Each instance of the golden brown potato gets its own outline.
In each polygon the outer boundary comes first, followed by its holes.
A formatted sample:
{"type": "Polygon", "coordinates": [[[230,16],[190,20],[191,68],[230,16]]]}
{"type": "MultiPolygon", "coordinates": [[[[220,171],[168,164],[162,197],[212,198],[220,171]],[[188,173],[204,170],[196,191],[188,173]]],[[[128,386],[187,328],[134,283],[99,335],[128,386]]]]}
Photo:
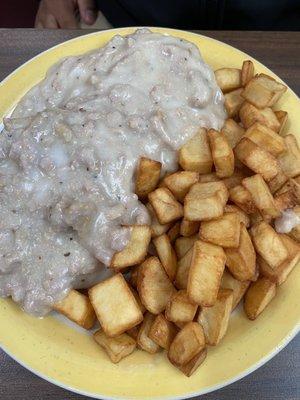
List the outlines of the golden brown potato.
{"type": "Polygon", "coordinates": [[[163,314],[160,314],[155,317],[155,319],[152,324],[149,333],[149,338],[159,345],[161,347],[164,349],[168,350],[172,342],[178,331],[178,330],[175,325],[171,322],[167,320],[163,314]]]}
{"type": "Polygon", "coordinates": [[[154,341],[149,336],[151,328],[154,323],[156,316],[148,312],[144,315],[144,319],[139,331],[137,339],[137,343],[140,348],[145,351],[151,354],[157,353],[160,349],[160,346],[154,341]]]}
{"type": "Polygon", "coordinates": [[[193,246],[193,245],[198,238],[199,238],[198,235],[192,235],[194,236],[186,237],[180,237],[176,240],[175,245],[175,249],[178,259],[181,259],[193,246]]]}
{"type": "Polygon", "coordinates": [[[241,126],[233,119],[229,118],[230,119],[225,120],[224,124],[222,128],[222,131],[226,138],[231,148],[233,149],[245,133],[245,129],[241,126]]]}
{"type": "Polygon", "coordinates": [[[245,312],[247,316],[251,321],[257,318],[275,296],[276,292],[276,284],[264,277],[260,277],[257,281],[252,283],[247,291],[245,296],[244,307],[245,312]]]}
{"type": "Polygon", "coordinates": [[[132,287],[135,288],[137,287],[137,281],[139,265],[138,265],[134,267],[130,270],[130,277],[129,282],[132,287]]]}
{"type": "Polygon", "coordinates": [[[278,209],[282,211],[288,209],[294,208],[297,204],[300,204],[300,184],[294,179],[290,179],[275,193],[274,200],[276,205],[278,209]]]}
{"type": "Polygon", "coordinates": [[[244,281],[253,280],[255,276],[256,264],[256,255],[251,239],[245,226],[241,222],[240,242],[238,248],[229,248],[225,249],[226,259],[226,264],[230,272],[237,280],[244,281]]]}
{"type": "Polygon", "coordinates": [[[247,85],[249,81],[253,78],[254,74],[254,65],[252,61],[250,60],[245,60],[243,63],[241,73],[241,84],[243,87],[247,85]]]}
{"type": "Polygon", "coordinates": [[[248,214],[251,214],[257,211],[257,209],[255,205],[252,197],[250,193],[246,188],[241,185],[239,185],[229,190],[229,199],[244,211],[248,214]]]}
{"type": "Polygon", "coordinates": [[[224,212],[227,213],[236,213],[240,222],[241,222],[248,228],[250,225],[250,221],[249,217],[242,209],[235,205],[227,204],[225,207],[224,212]]]}
{"type": "Polygon", "coordinates": [[[237,170],[230,176],[230,177],[222,179],[223,184],[224,183],[228,190],[232,188],[241,184],[243,179],[247,176],[243,171],[237,170]]]}
{"type": "Polygon", "coordinates": [[[205,360],[207,355],[207,349],[205,348],[199,352],[193,359],[186,364],[178,368],[188,377],[190,377],[199,367],[205,360]]]}
{"type": "Polygon", "coordinates": [[[146,206],[150,215],[151,221],[151,226],[150,224],[151,232],[151,236],[154,237],[159,236],[165,233],[170,229],[172,225],[171,223],[165,224],[160,224],[157,218],[154,210],[150,203],[147,203],[146,206]]]}
{"type": "Polygon", "coordinates": [[[177,201],[170,190],[166,188],[159,188],[149,194],[148,197],[151,204],[156,214],[158,221],[162,224],[166,224],[177,220],[183,216],[183,208],[181,204],[177,201]]]}
{"type": "Polygon", "coordinates": [[[268,185],[271,192],[273,194],[276,192],[287,182],[288,178],[282,171],[281,169],[279,172],[274,178],[269,181],[268,180],[268,185]]]}
{"type": "Polygon", "coordinates": [[[110,267],[116,270],[121,270],[130,266],[133,266],[142,262],[145,258],[147,254],[148,246],[150,242],[151,238],[151,230],[149,226],[145,225],[136,225],[130,227],[131,230],[129,242],[124,249],[120,251],[115,253],[112,258],[110,267]]]}
{"type": "Polygon", "coordinates": [[[204,307],[204,306],[211,307],[216,301],[222,275],[224,270],[226,257],[223,249],[219,246],[198,240],[194,243],[193,250],[193,254],[188,276],[187,291],[189,298],[195,303],[204,307]]]}
{"type": "Polygon", "coordinates": [[[184,218],[192,221],[196,221],[207,220],[221,216],[228,198],[228,190],[222,181],[218,182],[197,183],[193,185],[188,193],[185,198],[184,203],[184,218]]]}
{"type": "Polygon", "coordinates": [[[193,235],[199,231],[200,222],[196,221],[190,221],[184,218],[183,218],[181,222],[180,229],[180,235],[186,237],[192,236],[193,235]]]}
{"type": "Polygon", "coordinates": [[[136,341],[137,341],[138,334],[141,326],[141,324],[138,325],[126,331],[127,336],[128,335],[136,341]]]}
{"type": "Polygon", "coordinates": [[[136,301],[140,308],[142,313],[144,314],[146,311],[146,309],[142,303],[139,296],[137,292],[133,287],[129,286],[136,300],[136,301]]]}
{"type": "Polygon", "coordinates": [[[280,127],[278,132],[281,136],[285,136],[286,126],[288,119],[288,114],[287,112],[282,110],[277,110],[279,111],[274,111],[275,114],[280,124],[280,127]]]}
{"type": "Polygon", "coordinates": [[[252,126],[249,127],[245,133],[245,136],[260,147],[272,154],[275,158],[286,150],[286,146],[284,140],[278,133],[256,121],[252,126]]]}
{"type": "Polygon", "coordinates": [[[200,227],[199,236],[203,241],[212,243],[225,248],[230,246],[230,248],[239,246],[240,232],[240,219],[236,213],[224,213],[223,216],[210,221],[203,221],[200,227]]]}
{"type": "Polygon", "coordinates": [[[228,327],[229,319],[232,310],[233,300],[233,291],[230,289],[223,289],[221,288],[218,293],[217,299],[215,303],[212,307],[202,307],[198,317],[198,321],[203,328],[206,344],[214,346],[218,344],[225,335],[228,327]]]}
{"type": "Polygon", "coordinates": [[[189,322],[178,332],[170,346],[168,353],[168,358],[172,364],[178,367],[186,365],[190,361],[202,350],[205,348],[205,339],[203,330],[200,324],[196,322],[189,322]]]}
{"type": "Polygon", "coordinates": [[[290,178],[293,178],[300,175],[300,150],[296,139],[293,135],[289,135],[285,136],[284,139],[287,151],[279,156],[278,160],[284,174],[290,178]]]}
{"type": "Polygon", "coordinates": [[[251,227],[251,232],[252,240],[256,250],[265,261],[274,269],[276,268],[283,262],[288,258],[288,251],[280,236],[270,225],[265,222],[259,222],[259,223],[251,227]]]}
{"type": "Polygon", "coordinates": [[[119,336],[113,338],[106,336],[104,332],[100,329],[93,334],[94,338],[97,343],[103,348],[113,363],[118,363],[124,358],[132,353],[136,347],[136,341],[131,337],[128,334],[124,333],[119,336]]]}
{"type": "Polygon", "coordinates": [[[148,194],[156,188],[158,184],[160,176],[161,170],[161,163],[141,156],[138,166],[136,176],[135,189],[135,193],[141,198],[146,198],[148,194]]]}
{"type": "Polygon", "coordinates": [[[153,239],[153,243],[156,249],[157,253],[162,265],[166,272],[170,280],[172,281],[175,279],[177,268],[177,257],[175,251],[172,247],[170,240],[167,234],[163,234],[163,235],[157,237],[153,239]]]}
{"type": "Polygon", "coordinates": [[[147,310],[156,315],[164,311],[169,300],[173,293],[176,291],[160,262],[157,257],[150,257],[140,266],[138,276],[138,283],[137,287],[140,298],[147,310]]]}
{"type": "Polygon", "coordinates": [[[237,145],[234,150],[235,156],[245,165],[256,173],[261,174],[266,181],[268,181],[272,179],[279,173],[280,169],[279,164],[274,156],[273,156],[267,151],[260,147],[255,143],[249,139],[244,136],[237,145]]]}
{"type": "Polygon", "coordinates": [[[199,180],[199,173],[194,171],[179,171],[167,176],[164,180],[166,186],[173,194],[178,201],[182,202],[185,196],[189,190],[191,186],[199,180]]]}
{"type": "Polygon", "coordinates": [[[244,99],[241,95],[244,89],[240,88],[225,94],[224,96],[225,100],[224,104],[229,117],[234,117],[238,115],[242,105],[244,103],[244,99]]]}
{"type": "Polygon", "coordinates": [[[220,181],[220,178],[217,177],[215,172],[211,172],[213,173],[203,174],[199,175],[199,183],[215,182],[220,181]]]}
{"type": "Polygon", "coordinates": [[[208,141],[206,130],[204,128],[200,128],[197,134],[186,143],[182,147],[179,151],[179,163],[181,167],[185,170],[198,172],[202,174],[210,173],[212,168],[213,163],[208,141]]]}
{"type": "Polygon", "coordinates": [[[241,70],[236,68],[221,68],[215,71],[215,77],[218,85],[224,94],[225,93],[226,93],[239,88],[241,87],[241,70]]]}
{"type": "Polygon", "coordinates": [[[122,274],[119,273],[101,282],[89,289],[89,297],[98,319],[105,334],[110,337],[115,337],[121,334],[140,323],[143,319],[143,315],[139,306],[131,290],[122,274]]]}
{"type": "Polygon", "coordinates": [[[168,320],[176,323],[181,322],[188,322],[193,321],[197,310],[198,306],[190,300],[187,294],[186,290],[180,290],[173,294],[168,303],[166,308],[165,315],[168,320]]]}
{"type": "Polygon", "coordinates": [[[173,243],[180,235],[180,231],[181,221],[177,221],[168,231],[167,234],[171,243],[173,243]]]}
{"type": "Polygon", "coordinates": [[[221,288],[226,289],[231,289],[232,291],[233,296],[232,305],[232,310],[236,308],[240,301],[243,297],[245,293],[251,282],[252,281],[240,281],[234,278],[231,274],[230,272],[225,269],[223,274],[222,277],[221,284],[221,288]]]}
{"type": "Polygon", "coordinates": [[[56,303],[53,307],[55,310],[64,315],[69,319],[86,329],[92,328],[95,324],[96,316],[93,308],[88,297],[74,289],[71,289],[67,295],[60,301],[56,303]]]}
{"type": "Polygon", "coordinates": [[[256,122],[260,122],[263,126],[264,125],[268,127],[276,132],[278,132],[280,128],[280,124],[277,118],[272,109],[268,107],[261,109],[256,108],[255,106],[245,101],[241,107],[239,111],[239,116],[244,127],[247,129],[256,122]]]}
{"type": "Polygon", "coordinates": [[[219,132],[213,129],[208,130],[208,135],[212,156],[216,171],[216,175],[221,178],[229,177],[233,174],[234,170],[234,157],[233,152],[225,135],[221,132],[219,132]]]}
{"type": "Polygon", "coordinates": [[[179,289],[185,289],[187,286],[189,271],[191,263],[193,252],[193,245],[187,252],[178,262],[177,275],[176,273],[175,286],[179,289]]]}

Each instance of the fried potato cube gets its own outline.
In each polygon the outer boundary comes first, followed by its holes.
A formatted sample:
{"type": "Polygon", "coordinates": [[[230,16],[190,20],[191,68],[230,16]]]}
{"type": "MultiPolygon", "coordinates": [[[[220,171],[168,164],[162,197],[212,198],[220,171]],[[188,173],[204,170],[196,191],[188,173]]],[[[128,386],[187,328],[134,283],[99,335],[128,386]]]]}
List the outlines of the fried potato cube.
{"type": "Polygon", "coordinates": [[[147,202],[146,207],[150,215],[151,221],[151,226],[150,224],[151,232],[151,236],[154,237],[159,236],[165,233],[170,229],[172,225],[171,223],[165,224],[160,224],[160,223],[157,218],[154,210],[150,203],[148,203],[147,202]]]}
{"type": "Polygon", "coordinates": [[[173,194],[178,201],[182,202],[185,196],[189,190],[191,186],[199,180],[199,173],[194,171],[179,171],[167,176],[164,181],[166,186],[173,194]]]}
{"type": "Polygon", "coordinates": [[[160,178],[161,168],[161,163],[157,161],[149,159],[145,157],[141,157],[137,169],[135,183],[135,192],[139,198],[146,198],[148,194],[154,190],[157,186],[160,178]]]}
{"type": "Polygon", "coordinates": [[[205,360],[207,355],[207,349],[205,348],[199,352],[193,359],[186,364],[178,368],[188,377],[190,377],[201,365],[205,360]]]}
{"type": "Polygon", "coordinates": [[[157,257],[150,257],[140,266],[138,276],[138,283],[137,287],[140,298],[145,307],[149,311],[153,314],[158,314],[165,310],[167,304],[169,300],[172,295],[176,290],[172,284],[160,262],[157,257]]]}
{"type": "Polygon", "coordinates": [[[218,344],[225,335],[228,327],[229,319],[232,310],[233,298],[233,291],[230,289],[220,289],[218,293],[217,299],[215,303],[212,307],[202,307],[198,317],[198,321],[203,328],[206,344],[214,346],[218,344]]]}
{"type": "Polygon", "coordinates": [[[234,171],[234,157],[233,152],[229,144],[225,135],[221,132],[219,132],[213,129],[208,130],[208,135],[212,156],[216,171],[216,175],[221,178],[225,178],[231,176],[234,171]]]}
{"type": "Polygon", "coordinates": [[[199,240],[194,243],[191,263],[188,276],[187,291],[189,298],[195,303],[199,305],[208,307],[213,306],[216,301],[222,275],[224,270],[226,257],[222,247],[199,240]]]}
{"type": "Polygon", "coordinates": [[[254,74],[254,65],[252,61],[250,60],[245,60],[243,63],[241,73],[241,84],[243,87],[247,85],[249,81],[253,78],[254,74]]]}
{"type": "Polygon", "coordinates": [[[247,316],[251,320],[255,320],[262,312],[267,306],[270,302],[275,296],[276,292],[276,284],[264,277],[260,277],[257,281],[252,283],[246,293],[245,297],[244,306],[244,310],[247,316]]]}
{"type": "Polygon", "coordinates": [[[224,96],[225,100],[224,105],[226,110],[229,117],[234,117],[238,115],[242,105],[244,103],[244,99],[241,95],[244,89],[240,88],[225,94],[224,96]]]}
{"type": "MultiPolygon", "coordinates": [[[[297,224],[288,234],[290,237],[298,242],[300,242],[300,224],[297,224]]],[[[300,206],[295,206],[297,207],[294,207],[293,211],[296,215],[296,216],[300,218],[300,206]]],[[[175,245],[175,249],[177,252],[176,247],[176,243],[175,245]]]]}
{"type": "Polygon", "coordinates": [[[278,130],[279,135],[284,136],[285,130],[286,125],[288,120],[288,114],[287,112],[282,110],[277,110],[279,111],[274,111],[275,114],[280,124],[279,132],[278,130]]]}
{"type": "Polygon", "coordinates": [[[231,289],[232,291],[233,296],[232,305],[232,310],[235,309],[243,297],[245,293],[251,282],[252,281],[240,281],[236,279],[225,269],[222,277],[221,284],[221,288],[226,289],[231,289]]]}
{"type": "Polygon", "coordinates": [[[278,133],[256,121],[252,126],[249,127],[245,133],[245,136],[260,147],[272,154],[275,157],[284,152],[286,148],[284,140],[278,133]]]}
{"type": "Polygon", "coordinates": [[[224,215],[216,219],[209,221],[202,221],[200,229],[199,236],[203,241],[208,242],[224,247],[235,247],[235,248],[239,246],[240,232],[240,219],[236,213],[224,213],[224,215]]]}
{"type": "Polygon", "coordinates": [[[288,178],[283,172],[281,169],[278,174],[272,179],[269,182],[268,180],[268,185],[271,193],[273,194],[283,187],[283,185],[287,182],[288,178]]]}
{"type": "Polygon", "coordinates": [[[230,119],[225,120],[224,124],[222,128],[222,132],[225,136],[231,148],[233,149],[245,133],[245,129],[241,126],[233,119],[229,118],[230,119]]]}
{"type": "Polygon", "coordinates": [[[193,235],[198,232],[200,224],[200,222],[196,221],[190,221],[184,218],[183,218],[180,225],[180,234],[181,236],[188,237],[193,235]]]}
{"type": "Polygon", "coordinates": [[[168,353],[168,358],[172,364],[178,367],[186,365],[190,361],[202,350],[205,348],[205,339],[203,330],[200,324],[196,322],[189,322],[178,332],[170,346],[168,353]]]}
{"type": "Polygon", "coordinates": [[[190,300],[187,294],[186,290],[180,290],[173,294],[168,303],[166,308],[165,315],[168,320],[176,323],[181,322],[188,322],[193,321],[197,310],[198,306],[190,300]]]}
{"type": "Polygon", "coordinates": [[[130,270],[130,277],[129,282],[132,287],[135,288],[137,287],[137,283],[138,273],[139,265],[138,265],[134,267],[130,270]]]}
{"type": "Polygon", "coordinates": [[[53,306],[54,310],[62,314],[72,321],[86,329],[92,328],[95,324],[96,316],[93,308],[88,297],[74,289],[71,289],[65,297],[53,306]]]}
{"type": "Polygon", "coordinates": [[[130,227],[131,231],[130,238],[129,242],[124,249],[120,251],[115,253],[112,258],[110,267],[118,271],[128,267],[133,266],[142,262],[145,258],[147,254],[148,246],[150,242],[151,238],[151,230],[149,226],[145,225],[136,225],[130,227]]]}
{"type": "Polygon", "coordinates": [[[168,230],[167,234],[171,243],[173,243],[180,235],[180,229],[181,223],[182,222],[178,221],[168,230]]]}
{"type": "Polygon", "coordinates": [[[274,198],[277,208],[282,211],[283,210],[289,209],[294,207],[298,204],[300,204],[300,184],[294,179],[290,178],[275,194],[274,198]]]}
{"type": "Polygon", "coordinates": [[[257,209],[255,205],[252,197],[250,193],[246,188],[241,185],[239,185],[229,190],[229,199],[248,214],[254,213],[257,209]]]}
{"type": "Polygon", "coordinates": [[[225,207],[224,212],[227,213],[235,213],[238,217],[240,224],[241,222],[248,228],[250,225],[250,219],[248,215],[240,208],[237,206],[229,204],[228,203],[225,207]]]}
{"type": "Polygon", "coordinates": [[[144,315],[144,319],[139,331],[137,339],[137,343],[140,348],[145,351],[151,354],[157,353],[160,349],[160,346],[154,341],[150,338],[149,333],[150,335],[150,330],[155,320],[156,316],[148,312],[144,315]]]}
{"type": "Polygon", "coordinates": [[[131,337],[128,334],[124,333],[119,336],[113,338],[106,336],[104,332],[101,329],[93,334],[95,340],[105,351],[113,363],[117,363],[132,353],[136,347],[136,341],[131,337]]]}
{"type": "Polygon", "coordinates": [[[178,259],[181,259],[193,246],[193,245],[198,238],[198,235],[192,235],[194,236],[186,237],[180,237],[176,240],[175,245],[175,249],[177,256],[178,259]]]}
{"type": "Polygon", "coordinates": [[[153,242],[155,247],[161,263],[170,280],[172,281],[175,279],[177,268],[177,257],[175,251],[172,247],[170,240],[167,234],[163,234],[163,235],[157,237],[153,239],[153,242]]]}
{"type": "Polygon", "coordinates": [[[281,234],[280,236],[282,240],[288,251],[288,258],[284,261],[275,269],[271,268],[265,260],[260,257],[258,259],[259,269],[260,273],[271,281],[279,285],[285,282],[288,276],[300,260],[300,248],[299,244],[292,239],[288,235],[281,234]]]}
{"type": "Polygon", "coordinates": [[[243,281],[253,280],[255,275],[256,265],[256,255],[251,239],[245,226],[241,223],[240,240],[238,248],[225,248],[226,260],[226,264],[230,272],[236,280],[243,281]]]}
{"type": "Polygon", "coordinates": [[[235,156],[245,165],[256,173],[261,174],[266,181],[268,181],[272,179],[279,173],[280,169],[279,164],[274,156],[273,156],[267,151],[260,147],[250,139],[243,137],[237,145],[234,150],[235,156]]]}
{"type": "Polygon", "coordinates": [[[197,134],[181,147],[179,151],[179,163],[181,167],[185,170],[198,172],[202,174],[210,173],[212,168],[213,163],[209,145],[206,131],[204,128],[200,128],[197,134]]]}
{"type": "Polygon", "coordinates": [[[175,282],[175,286],[179,289],[185,289],[187,286],[189,271],[192,259],[193,251],[193,245],[182,258],[178,260],[178,265],[175,282]]]}
{"type": "Polygon", "coordinates": [[[280,124],[275,114],[272,109],[268,107],[261,109],[256,108],[255,106],[245,101],[241,107],[239,111],[239,116],[244,127],[247,129],[256,122],[258,122],[268,127],[276,132],[278,132],[280,128],[280,124]]]}
{"type": "Polygon", "coordinates": [[[149,333],[149,338],[159,345],[161,347],[164,349],[168,350],[172,342],[178,331],[178,330],[175,325],[171,322],[167,320],[163,314],[158,314],[155,318],[151,326],[149,333]]]}
{"type": "Polygon", "coordinates": [[[258,254],[269,264],[271,268],[275,269],[283,262],[288,258],[288,251],[280,236],[270,225],[263,221],[251,227],[251,234],[253,243],[258,254]]]}
{"type": "Polygon", "coordinates": [[[284,174],[286,174],[289,178],[293,178],[300,175],[300,149],[297,142],[296,138],[292,135],[286,135],[284,139],[286,146],[287,151],[279,156],[278,160],[284,174]]]}
{"type": "Polygon", "coordinates": [[[133,287],[129,286],[136,300],[136,301],[140,308],[142,313],[144,314],[146,311],[146,309],[142,303],[137,292],[133,287]]]}
{"type": "Polygon", "coordinates": [[[228,190],[232,188],[241,184],[243,179],[247,176],[242,171],[238,170],[236,170],[230,177],[222,179],[223,184],[224,183],[228,190]]]}
{"type": "Polygon", "coordinates": [[[121,273],[119,273],[101,282],[89,289],[89,297],[98,319],[105,334],[110,337],[115,337],[121,334],[140,323],[143,319],[143,315],[139,306],[129,286],[121,273]]]}
{"type": "Polygon", "coordinates": [[[181,204],[177,201],[172,193],[169,189],[165,188],[159,188],[149,194],[148,197],[151,204],[156,214],[158,221],[162,224],[166,224],[177,220],[183,216],[183,208],[181,204]]]}
{"type": "Polygon", "coordinates": [[[188,193],[185,198],[184,203],[184,218],[191,221],[196,221],[207,220],[221,216],[223,213],[224,207],[228,199],[228,190],[222,181],[218,182],[197,183],[193,185],[188,193]]]}
{"type": "Polygon", "coordinates": [[[215,172],[211,172],[213,173],[203,174],[199,175],[199,183],[215,182],[220,181],[220,178],[217,177],[215,172]]]}
{"type": "Polygon", "coordinates": [[[241,70],[236,68],[221,68],[215,71],[215,77],[218,85],[224,94],[225,93],[237,89],[241,87],[241,70]]]}
{"type": "Polygon", "coordinates": [[[268,186],[260,174],[257,174],[247,178],[244,178],[242,184],[250,193],[256,206],[263,216],[270,216],[271,218],[275,218],[279,216],[280,212],[276,205],[274,198],[270,191],[268,186]]]}
{"type": "Polygon", "coordinates": [[[141,324],[138,325],[126,331],[127,336],[128,335],[136,341],[137,341],[138,334],[141,326],[141,324]]]}

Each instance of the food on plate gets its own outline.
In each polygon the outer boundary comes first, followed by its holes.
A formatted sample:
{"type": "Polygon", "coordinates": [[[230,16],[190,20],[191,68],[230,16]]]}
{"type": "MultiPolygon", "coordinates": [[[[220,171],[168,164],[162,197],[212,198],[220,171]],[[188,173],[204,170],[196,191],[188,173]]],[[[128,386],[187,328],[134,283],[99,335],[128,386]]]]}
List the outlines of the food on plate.
{"type": "Polygon", "coordinates": [[[207,353],[207,349],[205,348],[202,350],[186,364],[183,365],[179,367],[180,371],[184,373],[187,377],[190,377],[199,367],[204,361],[206,359],[207,353]]]}
{"type": "Polygon", "coordinates": [[[215,130],[211,129],[208,132],[208,136],[212,155],[217,177],[222,178],[230,177],[233,173],[234,169],[234,155],[229,143],[226,137],[221,130],[220,132],[215,130]]]}
{"type": "Polygon", "coordinates": [[[250,219],[246,212],[245,212],[240,208],[237,206],[231,204],[227,204],[224,209],[224,213],[235,213],[238,217],[239,221],[244,224],[247,228],[250,226],[250,219]]]}
{"type": "Polygon", "coordinates": [[[175,323],[183,323],[193,321],[198,307],[198,305],[192,302],[187,294],[186,290],[179,290],[178,292],[174,293],[167,304],[165,312],[166,319],[175,323]]]}
{"type": "Polygon", "coordinates": [[[173,194],[178,201],[182,202],[184,199],[191,186],[199,180],[199,173],[194,171],[180,171],[169,175],[164,179],[164,183],[166,186],[173,194]]]}
{"type": "Polygon", "coordinates": [[[225,105],[226,110],[229,117],[236,117],[238,114],[244,101],[244,99],[241,95],[243,89],[237,89],[224,95],[225,99],[224,105],[225,105]]]}
{"type": "Polygon", "coordinates": [[[176,275],[177,267],[177,258],[176,253],[172,246],[168,234],[164,234],[153,239],[153,243],[157,252],[159,258],[162,265],[170,280],[173,281],[176,275]]]}
{"type": "Polygon", "coordinates": [[[241,281],[237,279],[234,278],[232,274],[228,271],[224,269],[224,273],[223,273],[221,282],[220,287],[224,289],[231,289],[233,297],[232,302],[232,310],[235,309],[243,297],[249,286],[251,282],[249,281],[241,281]]]}
{"type": "Polygon", "coordinates": [[[180,225],[181,225],[180,221],[178,221],[168,230],[167,234],[171,243],[173,243],[180,235],[180,225]]]}
{"type": "Polygon", "coordinates": [[[286,147],[286,151],[280,155],[279,159],[279,163],[282,170],[284,174],[290,178],[297,177],[300,173],[300,149],[296,139],[293,135],[289,134],[284,137],[286,147]]]}
{"type": "Polygon", "coordinates": [[[280,127],[280,123],[277,118],[275,112],[269,107],[261,109],[256,108],[255,106],[246,101],[244,101],[239,111],[239,115],[241,122],[245,129],[247,129],[256,122],[258,122],[277,132],[279,131],[280,127]]]}
{"type": "Polygon", "coordinates": [[[167,232],[172,225],[170,224],[172,223],[164,224],[160,224],[160,223],[157,218],[156,214],[151,204],[147,202],[146,207],[149,213],[150,219],[151,236],[154,237],[159,236],[167,232]]]}
{"type": "Polygon", "coordinates": [[[258,122],[256,122],[247,129],[244,135],[246,137],[259,146],[263,148],[274,156],[276,157],[285,151],[286,147],[284,139],[276,132],[266,126],[265,126],[258,122]]]}
{"type": "Polygon", "coordinates": [[[138,166],[136,174],[135,185],[135,192],[139,198],[146,198],[149,193],[155,189],[159,181],[161,172],[161,162],[149,159],[145,157],[141,157],[138,166]]]}
{"type": "Polygon", "coordinates": [[[274,111],[274,112],[280,124],[280,127],[278,132],[281,136],[285,136],[284,134],[287,121],[288,121],[288,114],[286,111],[280,110],[279,110],[274,111]]]}
{"type": "Polygon", "coordinates": [[[234,148],[236,144],[237,144],[244,134],[246,130],[233,119],[232,118],[228,118],[225,122],[222,128],[222,131],[231,147],[232,148],[234,148]]]}
{"type": "Polygon", "coordinates": [[[245,187],[241,185],[237,185],[229,190],[229,199],[234,203],[240,208],[248,214],[252,214],[256,212],[257,210],[252,197],[250,193],[245,187]]]}
{"type": "Polygon", "coordinates": [[[178,202],[169,189],[165,188],[157,188],[156,190],[150,193],[148,197],[151,204],[156,214],[158,221],[162,224],[166,224],[175,221],[179,219],[183,216],[183,209],[182,205],[178,202]]]}
{"type": "Polygon", "coordinates": [[[241,81],[241,70],[236,68],[222,68],[215,71],[215,75],[218,86],[219,86],[223,93],[229,92],[239,88],[242,86],[241,81]]]}
{"type": "Polygon", "coordinates": [[[151,354],[153,354],[159,351],[160,350],[160,346],[157,342],[150,338],[150,330],[155,321],[156,318],[157,317],[149,312],[147,312],[144,317],[143,323],[141,325],[137,338],[137,343],[140,348],[145,351],[151,354]]]}
{"type": "Polygon", "coordinates": [[[199,231],[200,223],[199,221],[191,221],[187,219],[183,218],[180,224],[180,235],[184,237],[189,237],[195,234],[199,231]]]}
{"type": "Polygon", "coordinates": [[[174,285],[179,289],[186,289],[187,287],[188,278],[189,274],[190,267],[193,254],[193,245],[186,253],[183,257],[179,259],[178,263],[176,276],[174,285]]]}
{"type": "Polygon", "coordinates": [[[195,234],[195,235],[188,237],[180,237],[175,241],[175,245],[174,246],[177,256],[178,259],[181,259],[193,246],[194,242],[198,239],[198,235],[195,234]]]}
{"type": "Polygon", "coordinates": [[[254,74],[254,65],[252,61],[250,60],[245,60],[242,65],[241,74],[241,84],[243,87],[246,86],[249,81],[253,78],[254,74]]]}
{"type": "Polygon", "coordinates": [[[157,345],[166,350],[168,350],[172,342],[178,331],[178,330],[174,324],[168,320],[166,318],[163,314],[158,314],[155,318],[151,326],[149,333],[149,338],[154,341],[157,345]]]}
{"type": "Polygon", "coordinates": [[[124,333],[117,337],[110,337],[106,336],[104,332],[100,329],[93,334],[94,338],[97,343],[103,348],[113,363],[118,363],[124,358],[129,355],[135,350],[136,346],[136,341],[131,337],[128,334],[124,333]]]}
{"type": "Polygon", "coordinates": [[[260,277],[257,281],[252,283],[247,291],[245,296],[244,307],[247,316],[251,321],[257,318],[275,296],[276,292],[276,284],[271,281],[265,277],[260,277]]]}

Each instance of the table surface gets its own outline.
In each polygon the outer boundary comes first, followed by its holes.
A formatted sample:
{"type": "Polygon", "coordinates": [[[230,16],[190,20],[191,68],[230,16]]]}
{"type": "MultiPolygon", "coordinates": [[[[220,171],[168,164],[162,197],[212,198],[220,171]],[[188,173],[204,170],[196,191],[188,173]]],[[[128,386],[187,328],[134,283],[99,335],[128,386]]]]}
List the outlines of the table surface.
{"type": "MultiPolygon", "coordinates": [[[[225,388],[201,397],[201,400],[229,400],[233,399],[254,400],[293,400],[300,399],[300,334],[286,348],[260,369],[239,381],[225,388]]],[[[300,32],[250,32],[228,31],[201,31],[200,33],[225,42],[253,56],[280,76],[296,93],[300,96],[300,32]]],[[[16,68],[23,63],[42,51],[63,41],[88,33],[86,30],[69,30],[39,31],[32,29],[0,29],[0,81],[16,68]]],[[[84,397],[68,392],[49,383],[37,377],[19,365],[0,350],[0,400],[35,400],[46,399],[51,400],[84,399],[84,397]]]]}

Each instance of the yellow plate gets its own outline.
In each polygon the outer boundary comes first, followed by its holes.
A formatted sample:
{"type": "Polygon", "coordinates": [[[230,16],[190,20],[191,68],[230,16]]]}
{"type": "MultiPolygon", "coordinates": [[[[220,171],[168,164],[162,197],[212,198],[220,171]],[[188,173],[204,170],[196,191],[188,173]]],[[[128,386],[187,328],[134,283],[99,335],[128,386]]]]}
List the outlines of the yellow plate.
{"type": "MultiPolygon", "coordinates": [[[[42,319],[36,319],[24,313],[10,300],[0,300],[0,344],[6,352],[21,364],[43,378],[72,391],[103,399],[174,399],[202,394],[224,386],[248,374],[263,364],[284,347],[295,335],[299,329],[300,311],[300,269],[296,268],[285,283],[278,290],[277,295],[262,315],[254,322],[248,321],[241,311],[233,315],[227,335],[218,347],[209,349],[208,356],[202,367],[190,379],[184,376],[169,364],[163,354],[151,355],[138,351],[117,365],[112,364],[107,357],[88,335],[52,316],[42,319]]],[[[21,67],[8,77],[0,86],[0,118],[7,114],[29,88],[42,79],[49,67],[63,57],[82,53],[102,46],[117,33],[124,35],[133,32],[135,28],[124,28],[89,34],[61,44],[39,55],[21,67]]],[[[196,44],[200,49],[205,61],[215,69],[226,66],[231,67],[240,67],[243,60],[250,57],[234,48],[212,39],[187,32],[168,29],[153,28],[154,31],[170,34],[184,38],[196,44]]],[[[288,111],[292,131],[300,140],[299,98],[289,89],[277,107],[288,111]]],[[[257,61],[253,60],[257,71],[275,75],[257,61]]]]}

